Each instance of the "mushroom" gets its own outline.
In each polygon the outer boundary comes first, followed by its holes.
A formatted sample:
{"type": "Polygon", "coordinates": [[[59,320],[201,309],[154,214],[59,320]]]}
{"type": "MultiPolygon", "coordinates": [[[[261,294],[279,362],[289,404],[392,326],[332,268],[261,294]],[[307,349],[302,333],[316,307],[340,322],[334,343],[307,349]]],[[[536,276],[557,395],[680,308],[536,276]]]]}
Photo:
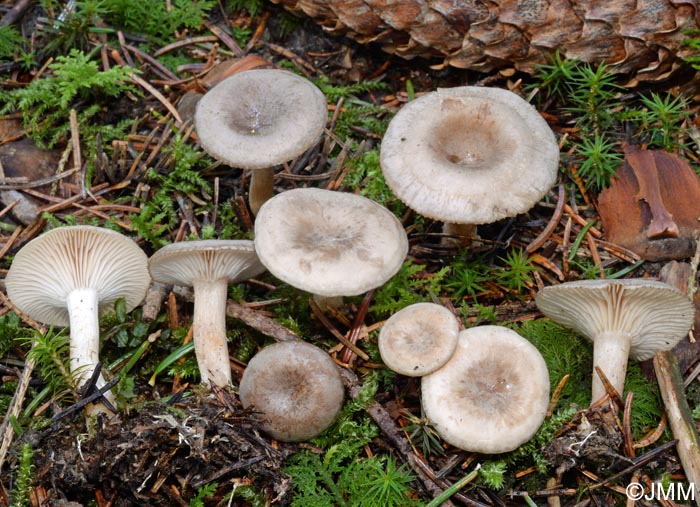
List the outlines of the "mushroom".
{"type": "MultiPolygon", "coordinates": [[[[56,326],[70,326],[70,369],[80,387],[90,379],[99,361],[99,315],[113,311],[115,301],[123,297],[128,312],[136,307],[145,297],[150,281],[147,266],[147,257],[134,241],[112,230],[91,226],[67,226],[51,230],[35,238],[18,251],[9,270],[5,282],[8,295],[17,308],[39,322],[56,326]]],[[[96,385],[101,388],[105,383],[101,374],[96,385]]],[[[109,392],[106,396],[111,403],[115,399],[109,392]]]]}
{"type": "Polygon", "coordinates": [[[391,121],[381,143],[380,162],[386,183],[405,204],[424,216],[445,222],[444,233],[462,235],[466,244],[475,236],[476,224],[489,223],[527,211],[545,195],[555,182],[558,169],[559,151],[555,136],[545,121],[531,105],[513,92],[496,88],[466,86],[436,90],[405,104],[391,121]]]}
{"type": "Polygon", "coordinates": [[[400,269],[408,250],[407,235],[400,222],[389,210],[369,199],[358,195],[315,188],[300,188],[286,191],[275,196],[262,206],[255,222],[255,247],[261,261],[273,275],[292,286],[312,293],[321,306],[336,306],[340,297],[358,295],[383,284],[400,269]]]}
{"type": "Polygon", "coordinates": [[[262,412],[263,419],[262,428],[276,440],[291,442],[307,440],[321,433],[334,421],[343,404],[344,392],[342,381],[337,367],[329,355],[316,346],[300,341],[287,341],[269,345],[256,354],[249,362],[243,373],[239,389],[240,399],[244,408],[250,408],[262,412]]]}
{"type": "Polygon", "coordinates": [[[379,350],[384,363],[395,372],[408,376],[421,376],[431,373],[444,365],[453,354],[457,346],[459,330],[459,323],[456,317],[447,309],[435,303],[416,303],[406,307],[391,316],[382,327],[378,339],[379,350]]]}
{"type": "MultiPolygon", "coordinates": [[[[549,318],[591,340],[594,345],[593,365],[601,370],[619,394],[623,392],[628,356],[640,361],[652,358],[656,351],[671,349],[687,334],[694,320],[694,308],[692,302],[676,288],[662,282],[645,279],[625,279],[621,280],[590,280],[570,282],[543,288],[536,296],[536,305],[549,318]]],[[[594,372],[592,388],[592,403],[598,400],[607,393],[601,380],[594,372]]]]}
{"type": "Polygon", "coordinates": [[[202,147],[213,157],[235,167],[252,170],[249,197],[251,209],[255,215],[262,204],[273,195],[274,167],[300,155],[317,142],[327,122],[327,105],[323,93],[308,80],[288,71],[273,69],[255,69],[239,73],[225,79],[208,91],[198,103],[195,115],[195,127],[202,147]]]}
{"type": "Polygon", "coordinates": [[[224,386],[231,382],[231,374],[226,333],[226,305],[228,284],[248,279],[263,272],[266,268],[259,262],[252,240],[201,240],[175,243],[166,246],[157,251],[149,260],[148,267],[154,280],[162,283],[194,287],[193,340],[202,383],[212,383],[217,386],[224,386]]]}
{"type": "Polygon", "coordinates": [[[473,452],[492,454],[512,451],[530,439],[542,424],[548,408],[550,385],[548,370],[543,358],[533,345],[514,331],[506,327],[488,325],[470,328],[459,333],[458,345],[452,358],[441,368],[423,377],[421,381],[421,397],[425,414],[445,441],[461,449],[473,452]]]}

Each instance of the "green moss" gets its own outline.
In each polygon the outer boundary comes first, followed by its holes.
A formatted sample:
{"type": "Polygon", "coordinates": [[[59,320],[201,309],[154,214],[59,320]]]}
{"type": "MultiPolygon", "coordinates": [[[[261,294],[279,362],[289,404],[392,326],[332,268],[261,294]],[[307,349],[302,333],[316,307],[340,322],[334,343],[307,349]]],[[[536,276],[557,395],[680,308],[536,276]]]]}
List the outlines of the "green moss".
{"type": "MultiPolygon", "coordinates": [[[[558,406],[564,407],[574,404],[584,407],[590,404],[593,356],[592,352],[593,346],[589,341],[576,335],[573,331],[566,329],[547,319],[540,319],[525,322],[520,326],[513,327],[538,348],[549,369],[552,391],[567,373],[570,377],[562,393],[558,406]]],[[[645,378],[638,363],[631,359],[628,365],[625,386],[625,393],[634,392],[634,399],[631,417],[631,425],[634,438],[640,438],[647,432],[658,425],[660,417],[664,410],[658,385],[645,378]]]]}

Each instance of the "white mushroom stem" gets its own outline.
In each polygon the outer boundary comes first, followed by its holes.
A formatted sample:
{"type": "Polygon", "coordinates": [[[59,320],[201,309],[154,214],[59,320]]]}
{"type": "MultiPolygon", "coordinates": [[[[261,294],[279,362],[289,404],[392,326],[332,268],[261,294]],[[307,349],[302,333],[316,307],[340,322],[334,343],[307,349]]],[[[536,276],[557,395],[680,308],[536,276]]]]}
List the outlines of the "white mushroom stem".
{"type": "Polygon", "coordinates": [[[592,398],[591,403],[594,403],[607,393],[600,378],[595,371],[595,367],[600,368],[616,391],[622,396],[624,387],[627,366],[631,345],[632,337],[618,332],[604,332],[594,338],[594,356],[593,361],[594,367],[592,387],[592,398]]]}
{"type": "MultiPolygon", "coordinates": [[[[77,381],[77,387],[81,386],[91,378],[99,360],[99,318],[98,307],[99,303],[97,290],[90,288],[80,288],[70,292],[67,298],[67,304],[70,322],[70,368],[77,381]]],[[[98,388],[106,385],[101,373],[97,383],[98,388]]],[[[114,405],[114,395],[109,392],[104,395],[114,405]]]]}
{"type": "Polygon", "coordinates": [[[195,302],[194,306],[193,327],[193,338],[196,356],[201,376],[202,383],[210,383],[217,386],[225,386],[231,382],[231,370],[228,351],[226,332],[226,322],[227,280],[223,278],[215,280],[195,280],[193,284],[195,302]]]}
{"type": "Polygon", "coordinates": [[[274,166],[268,168],[251,170],[251,178],[249,190],[249,204],[253,215],[257,215],[261,206],[274,195],[274,166]]]}

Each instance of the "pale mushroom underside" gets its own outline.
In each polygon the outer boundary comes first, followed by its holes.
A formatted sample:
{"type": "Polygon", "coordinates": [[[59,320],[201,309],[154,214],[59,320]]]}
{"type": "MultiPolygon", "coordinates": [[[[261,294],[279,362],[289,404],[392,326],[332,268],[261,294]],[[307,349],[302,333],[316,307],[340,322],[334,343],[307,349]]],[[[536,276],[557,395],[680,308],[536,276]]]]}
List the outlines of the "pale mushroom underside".
{"type": "Polygon", "coordinates": [[[68,295],[75,289],[95,289],[99,300],[99,313],[106,313],[113,310],[114,303],[120,298],[124,298],[128,312],[138,305],[144,298],[150,282],[146,255],[136,243],[129,238],[111,230],[90,226],[68,226],[50,230],[26,244],[16,255],[5,281],[9,297],[17,307],[39,322],[60,326],[68,326],[70,322],[66,303],[68,295]]]}
{"type": "Polygon", "coordinates": [[[160,249],[149,259],[149,268],[154,280],[167,284],[192,286],[196,280],[207,280],[212,281],[222,279],[232,282],[249,279],[265,271],[265,267],[261,264],[255,251],[253,242],[248,240],[200,240],[174,243],[160,249]]]}
{"type": "Polygon", "coordinates": [[[597,280],[587,280],[546,287],[537,294],[536,302],[541,311],[560,324],[591,340],[604,333],[617,333],[632,338],[630,356],[637,360],[650,359],[658,350],[670,350],[687,334],[694,320],[694,308],[692,302],[676,288],[661,282],[643,279],[626,279],[613,281],[597,280]]]}

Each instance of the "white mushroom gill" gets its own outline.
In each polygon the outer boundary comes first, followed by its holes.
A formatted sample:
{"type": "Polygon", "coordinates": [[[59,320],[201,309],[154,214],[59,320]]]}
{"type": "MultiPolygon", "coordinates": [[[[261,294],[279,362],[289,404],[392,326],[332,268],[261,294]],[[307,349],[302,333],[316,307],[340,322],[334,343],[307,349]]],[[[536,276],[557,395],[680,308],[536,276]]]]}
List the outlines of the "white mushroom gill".
{"type": "MultiPolygon", "coordinates": [[[[59,326],[70,326],[70,357],[71,371],[76,377],[78,386],[84,384],[92,375],[99,359],[99,315],[112,310],[117,299],[123,298],[128,312],[141,302],[150,283],[146,255],[131,239],[111,230],[89,226],[71,226],[54,229],[43,234],[28,243],[17,253],[6,279],[8,294],[17,307],[39,322],[59,326]]],[[[105,383],[101,375],[96,385],[101,388],[105,383]]],[[[110,393],[105,396],[114,401],[110,393]]]]}
{"type": "Polygon", "coordinates": [[[244,280],[261,273],[264,269],[255,252],[252,240],[202,240],[174,243],[159,250],[149,259],[149,268],[154,280],[168,284],[192,286],[194,291],[193,340],[202,383],[224,386],[231,382],[231,371],[228,351],[226,329],[226,308],[228,283],[244,280]]]}
{"type": "MultiPolygon", "coordinates": [[[[658,350],[669,350],[687,333],[693,321],[694,309],[690,300],[673,287],[657,281],[645,279],[625,279],[621,280],[587,280],[546,287],[538,293],[536,300],[538,306],[545,315],[591,340],[594,345],[594,368],[599,368],[619,394],[623,393],[628,357],[638,360],[650,359],[658,350]]],[[[599,376],[594,372],[592,386],[592,403],[605,395],[606,391],[599,376]]]]}

